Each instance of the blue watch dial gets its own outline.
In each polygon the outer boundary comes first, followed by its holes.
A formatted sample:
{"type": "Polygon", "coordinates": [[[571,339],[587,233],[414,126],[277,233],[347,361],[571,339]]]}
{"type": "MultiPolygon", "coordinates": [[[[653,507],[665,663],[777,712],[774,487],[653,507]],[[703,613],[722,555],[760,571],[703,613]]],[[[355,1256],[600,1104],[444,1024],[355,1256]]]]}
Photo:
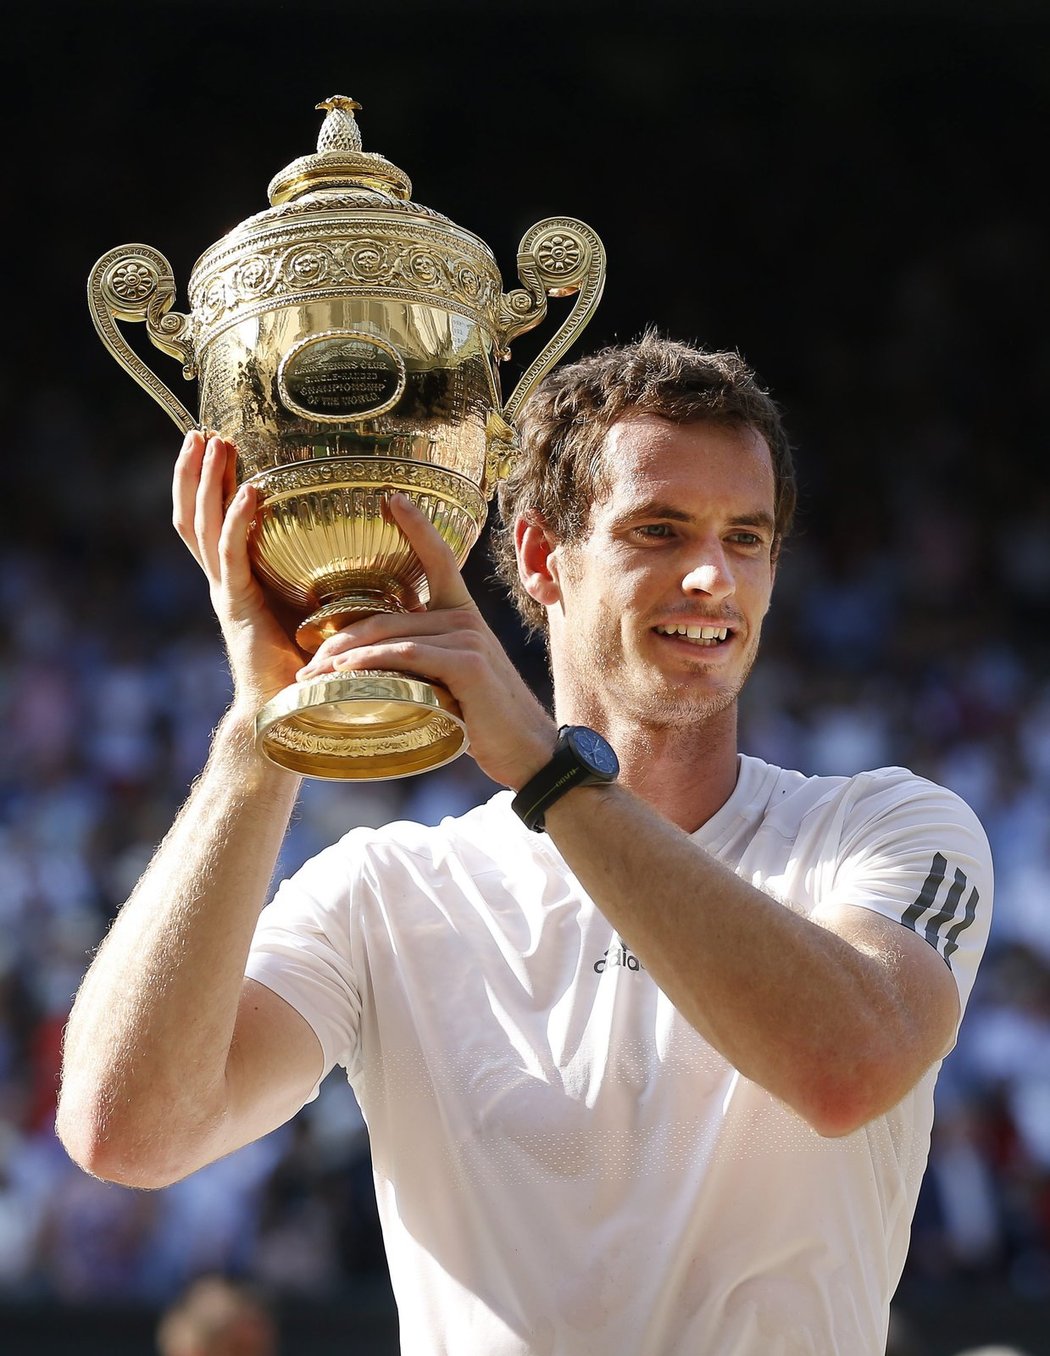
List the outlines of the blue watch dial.
{"type": "Polygon", "coordinates": [[[614,751],[604,738],[590,729],[582,728],[572,732],[571,737],[577,752],[582,761],[599,775],[614,776],[619,772],[618,760],[614,751]]]}

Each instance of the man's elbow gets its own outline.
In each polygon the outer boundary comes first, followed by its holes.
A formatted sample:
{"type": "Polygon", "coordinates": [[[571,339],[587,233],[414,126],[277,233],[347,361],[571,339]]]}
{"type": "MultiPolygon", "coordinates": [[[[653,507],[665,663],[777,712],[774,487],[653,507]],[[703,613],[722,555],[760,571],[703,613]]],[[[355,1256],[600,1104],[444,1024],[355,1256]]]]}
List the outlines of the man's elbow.
{"type": "Polygon", "coordinates": [[[822,1074],[811,1081],[802,1105],[797,1108],[814,1130],[824,1138],[839,1138],[849,1135],[888,1111],[905,1097],[918,1079],[904,1079],[900,1065],[873,1057],[870,1061],[859,1062],[833,1076],[822,1074]]]}
{"type": "Polygon", "coordinates": [[[181,1163],[171,1156],[172,1145],[134,1133],[129,1127],[124,1129],[91,1107],[77,1106],[74,1099],[60,1095],[55,1125],[57,1137],[71,1160],[86,1173],[103,1181],[130,1188],[153,1190],[169,1186],[187,1176],[197,1166],[181,1163]]]}
{"type": "Polygon", "coordinates": [[[828,1096],[808,1104],[802,1114],[812,1128],[823,1138],[842,1138],[861,1128],[881,1112],[864,1097],[834,1096],[828,1096]]]}

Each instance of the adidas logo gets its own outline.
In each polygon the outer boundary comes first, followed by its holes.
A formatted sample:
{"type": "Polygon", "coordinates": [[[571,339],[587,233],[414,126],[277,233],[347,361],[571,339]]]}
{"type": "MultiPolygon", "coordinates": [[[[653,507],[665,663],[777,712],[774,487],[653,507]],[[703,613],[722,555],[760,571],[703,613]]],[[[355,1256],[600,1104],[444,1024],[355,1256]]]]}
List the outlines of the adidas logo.
{"type": "Polygon", "coordinates": [[[601,958],[594,963],[593,968],[596,973],[601,974],[608,968],[622,967],[634,971],[640,971],[644,969],[637,957],[620,941],[614,946],[607,949],[601,958]]]}

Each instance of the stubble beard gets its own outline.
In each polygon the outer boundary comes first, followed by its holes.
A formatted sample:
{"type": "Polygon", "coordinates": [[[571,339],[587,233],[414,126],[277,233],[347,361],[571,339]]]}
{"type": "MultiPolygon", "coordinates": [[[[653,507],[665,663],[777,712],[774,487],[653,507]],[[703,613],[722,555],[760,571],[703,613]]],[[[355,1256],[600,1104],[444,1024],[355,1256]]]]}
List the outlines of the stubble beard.
{"type": "Polygon", "coordinates": [[[676,688],[664,675],[656,674],[657,680],[645,687],[643,668],[638,664],[638,672],[632,674],[630,662],[622,650],[598,637],[591,637],[577,658],[577,691],[592,691],[596,676],[607,675],[603,691],[613,695],[613,703],[605,702],[611,713],[637,721],[641,728],[652,731],[672,729],[692,732],[732,711],[734,716],[739,697],[757,656],[757,648],[749,657],[746,667],[733,681],[715,690],[699,690],[696,682],[684,682],[676,688]],[[627,674],[630,680],[626,684],[616,681],[618,674],[627,674]]]}
{"type": "Polygon", "coordinates": [[[654,687],[641,694],[639,718],[644,727],[654,729],[671,729],[693,731],[715,721],[736,707],[743,682],[742,678],[738,683],[721,687],[713,691],[698,692],[695,688],[654,687]]]}

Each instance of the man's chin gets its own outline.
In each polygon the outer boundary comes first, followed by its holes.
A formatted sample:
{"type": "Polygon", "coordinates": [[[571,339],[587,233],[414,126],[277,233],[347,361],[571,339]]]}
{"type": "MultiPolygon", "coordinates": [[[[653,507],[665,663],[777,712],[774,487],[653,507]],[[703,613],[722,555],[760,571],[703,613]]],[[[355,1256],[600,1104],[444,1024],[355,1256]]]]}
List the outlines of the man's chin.
{"type": "Polygon", "coordinates": [[[642,696],[642,723],[668,727],[693,728],[714,719],[735,708],[739,690],[733,687],[712,685],[702,688],[695,684],[671,684],[665,682],[654,685],[651,691],[642,696]]]}

